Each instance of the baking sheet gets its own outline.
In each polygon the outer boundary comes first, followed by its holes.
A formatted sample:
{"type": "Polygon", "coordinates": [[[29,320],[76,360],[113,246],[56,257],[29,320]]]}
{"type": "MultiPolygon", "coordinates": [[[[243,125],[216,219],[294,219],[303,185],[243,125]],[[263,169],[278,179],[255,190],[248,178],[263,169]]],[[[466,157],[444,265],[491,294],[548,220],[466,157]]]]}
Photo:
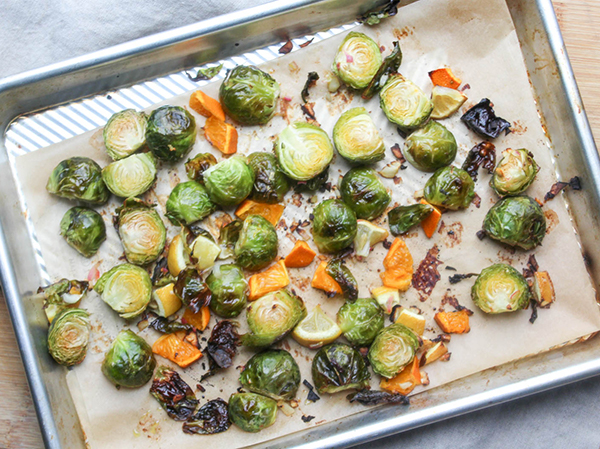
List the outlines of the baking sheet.
{"type": "MultiPolygon", "coordinates": [[[[493,99],[497,113],[513,122],[515,133],[495,141],[499,153],[506,148],[529,148],[542,168],[529,194],[540,199],[556,180],[550,151],[540,124],[518,42],[506,5],[500,0],[471,2],[423,0],[402,10],[397,17],[365,31],[389,51],[393,40],[399,39],[405,56],[400,71],[428,92],[432,89],[426,72],[447,65],[470,86],[465,109],[485,96],[493,99]]],[[[541,269],[549,271],[555,283],[558,300],[549,310],[541,310],[539,320],[531,326],[528,311],[509,316],[487,317],[475,309],[470,334],[454,336],[449,346],[453,358],[448,363],[439,362],[425,368],[433,386],[531,354],[600,329],[600,318],[594,294],[562,196],[545,205],[550,227],[543,246],[534,251],[541,269]]],[[[117,392],[99,372],[104,352],[124,323],[93,292],[82,305],[92,312],[94,340],[86,361],[67,375],[89,444],[93,447],[152,447],[177,447],[203,437],[183,435],[179,424],[171,421],[144,388],[117,392]]],[[[44,187],[49,173],[60,160],[77,155],[91,156],[103,166],[110,162],[103,149],[99,132],[83,135],[17,159],[17,170],[50,276],[85,278],[91,266],[99,260],[101,273],[111,268],[123,252],[110,218],[119,202],[114,201],[103,210],[109,239],[91,261],[76,255],[59,236],[59,219],[72,204],[46,194],[44,187]]],[[[482,201],[479,209],[472,205],[468,211],[444,213],[442,231],[429,241],[419,229],[406,239],[417,266],[435,244],[439,250],[441,280],[425,302],[413,288],[402,297],[405,305],[419,307],[428,317],[428,337],[438,330],[431,317],[445,298],[454,297],[464,306],[474,309],[469,294],[472,280],[451,287],[447,281],[447,264],[463,272],[477,272],[486,265],[505,260],[522,269],[529,253],[512,253],[487,240],[482,243],[474,236],[495,198],[487,184],[490,176],[481,174],[476,190],[482,201]]],[[[365,103],[344,89],[328,100],[324,79],[342,36],[314,45],[263,66],[282,84],[282,97],[292,97],[292,102],[281,101],[281,113],[264,128],[238,127],[240,153],[271,149],[273,137],[290,121],[303,120],[299,95],[308,71],[317,70],[322,79],[311,92],[318,121],[329,134],[341,111],[365,103]]],[[[241,446],[259,442],[363,410],[363,406],[347,404],[344,393],[325,397],[315,404],[306,404],[306,388],[299,390],[300,408],[291,418],[280,413],[276,425],[257,434],[245,434],[233,427],[227,433],[210,437],[210,442],[241,446]],[[300,419],[303,413],[317,417],[307,424],[300,419]]],[[[329,299],[308,285],[317,263],[303,270],[290,270],[293,286],[310,309],[319,302],[332,318],[343,300],[329,299]]],[[[349,266],[360,282],[362,296],[368,295],[370,287],[380,286],[378,275],[385,252],[380,244],[364,263],[349,261],[349,266]]],[[[429,176],[408,166],[396,181],[383,180],[393,193],[394,202],[407,204],[429,176]]],[[[168,193],[185,174],[182,165],[162,167],[156,189],[145,197],[157,202],[162,213],[168,193]]],[[[208,391],[198,397],[226,399],[238,386],[239,370],[230,369],[225,376],[216,376],[203,383],[208,391]]],[[[455,134],[460,148],[456,164],[462,163],[468,149],[481,141],[458,121],[459,114],[443,123],[455,134]]],[[[375,98],[366,104],[380,130],[388,148],[403,141],[382,113],[375,98]]],[[[289,195],[284,220],[289,228],[293,221],[306,220],[313,206],[309,198],[289,195]]],[[[299,363],[304,378],[311,380],[309,366],[314,352],[300,347],[290,339],[285,342],[299,363]]],[[[280,255],[285,256],[300,234],[279,227],[280,255]]],[[[333,184],[349,167],[338,157],[330,171],[333,184]]],[[[202,370],[200,365],[182,371],[184,379],[194,386],[202,370]]],[[[199,138],[190,155],[212,150],[199,129],[199,138]]],[[[152,343],[159,335],[148,329],[140,334],[152,343]]],[[[234,365],[242,366],[251,354],[243,350],[234,365]]],[[[167,103],[186,105],[188,94],[167,103]]],[[[216,97],[218,83],[202,89],[216,97]]],[[[394,158],[389,150],[386,160],[376,165],[377,170],[394,158]]],[[[318,195],[315,201],[336,195],[332,192],[318,195]]],[[[196,115],[199,128],[205,119],[196,115]]],[[[177,229],[170,225],[171,237],[177,229]]],[[[309,228],[301,228],[309,236],[309,228]]]]}

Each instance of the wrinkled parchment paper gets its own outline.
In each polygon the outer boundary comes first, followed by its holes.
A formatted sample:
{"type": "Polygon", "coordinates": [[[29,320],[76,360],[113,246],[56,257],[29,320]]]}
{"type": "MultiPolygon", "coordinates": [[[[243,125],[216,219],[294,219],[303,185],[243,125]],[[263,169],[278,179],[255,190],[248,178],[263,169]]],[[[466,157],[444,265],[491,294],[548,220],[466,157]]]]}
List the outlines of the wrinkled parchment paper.
{"type": "MultiPolygon", "coordinates": [[[[444,213],[441,229],[429,240],[419,228],[405,238],[417,266],[434,245],[439,251],[441,281],[427,296],[413,288],[403,295],[402,304],[419,308],[427,318],[426,338],[440,333],[432,317],[441,307],[450,312],[454,300],[473,311],[470,334],[454,335],[449,345],[451,360],[426,366],[431,388],[479,371],[533,354],[599,330],[600,316],[592,285],[562,195],[543,206],[548,220],[548,232],[542,246],[534,250],[540,269],[550,272],[558,298],[551,308],[540,310],[537,322],[529,324],[530,310],[499,316],[486,316],[473,305],[469,295],[473,279],[450,286],[448,265],[461,273],[477,272],[492,263],[507,262],[521,270],[532,252],[510,251],[489,240],[479,241],[476,236],[486,212],[497,199],[488,185],[490,175],[481,172],[475,190],[482,200],[479,208],[473,205],[466,211],[444,213]]],[[[539,120],[515,30],[503,0],[421,0],[375,28],[361,28],[384,48],[387,56],[394,40],[399,40],[405,57],[400,71],[429,94],[432,88],[427,72],[447,65],[469,86],[464,92],[470,99],[455,116],[442,122],[454,133],[460,148],[455,165],[462,164],[468,150],[481,141],[459,121],[460,114],[486,96],[494,102],[496,112],[513,123],[513,134],[495,139],[498,155],[506,148],[528,148],[542,168],[528,195],[541,199],[556,180],[551,151],[539,120]]],[[[257,434],[246,434],[233,426],[227,433],[211,436],[190,436],[182,433],[181,424],[171,420],[147,391],[150,384],[138,389],[117,391],[101,374],[100,367],[106,349],[119,330],[127,326],[93,291],[81,305],[92,313],[93,339],[86,361],[67,373],[68,380],[89,446],[96,448],[175,448],[190,444],[212,444],[222,447],[247,446],[362,411],[365,407],[347,402],[345,393],[325,396],[315,404],[306,402],[307,388],[301,385],[298,395],[300,406],[290,418],[280,412],[275,425],[257,434]],[[301,420],[303,414],[316,417],[307,424],[301,420]]],[[[94,258],[87,260],[70,248],[59,235],[59,219],[73,204],[45,193],[45,183],[52,169],[62,160],[74,156],[89,156],[104,166],[110,162],[97,130],[17,158],[17,170],[50,277],[85,279],[91,267],[98,261],[101,274],[116,264],[123,252],[111,218],[119,202],[115,199],[101,210],[107,226],[108,239],[94,258]]],[[[290,122],[306,119],[300,109],[300,93],[309,71],[317,71],[322,78],[309,93],[318,122],[330,134],[338,116],[351,107],[365,105],[382,133],[388,150],[385,161],[376,164],[377,171],[394,159],[389,148],[404,141],[380,110],[377,97],[366,103],[347,89],[328,95],[325,79],[342,34],[261,66],[281,83],[280,111],[266,127],[238,127],[240,154],[271,150],[275,135],[290,122]]],[[[278,228],[280,257],[287,254],[297,239],[305,239],[312,245],[309,223],[292,233],[293,224],[306,221],[316,201],[336,196],[336,189],[313,197],[287,194],[285,214],[278,228]]],[[[339,298],[331,299],[309,285],[318,261],[303,269],[289,269],[293,287],[311,309],[318,303],[333,318],[343,301],[339,298]]],[[[206,392],[196,391],[201,403],[219,397],[226,400],[240,385],[237,379],[242,366],[252,354],[243,349],[230,369],[203,382],[206,392]]],[[[409,165],[393,180],[382,180],[393,194],[393,205],[414,203],[414,191],[422,189],[428,176],[409,165]]],[[[381,285],[379,274],[386,251],[380,243],[364,263],[350,258],[348,265],[360,283],[360,296],[368,296],[370,289],[381,285]]],[[[143,198],[157,203],[162,215],[170,189],[186,177],[183,165],[162,165],[156,187],[143,198]]],[[[310,365],[314,351],[302,348],[289,338],[279,346],[289,349],[301,367],[302,377],[311,381],[310,365]]],[[[189,156],[208,151],[222,158],[203,137],[202,127],[205,119],[197,115],[198,139],[189,156]]],[[[204,359],[186,370],[176,369],[194,390],[203,371],[204,359]]],[[[332,185],[350,168],[338,155],[329,173],[332,185]]],[[[139,332],[133,321],[129,326],[152,344],[160,335],[149,329],[139,332]]],[[[188,93],[167,103],[187,106],[188,93]]],[[[218,82],[202,90],[217,98],[218,82]]],[[[165,219],[171,237],[179,231],[165,219]]],[[[374,374],[372,384],[376,389],[379,378],[374,374]]],[[[172,364],[158,356],[158,363],[172,364]]]]}

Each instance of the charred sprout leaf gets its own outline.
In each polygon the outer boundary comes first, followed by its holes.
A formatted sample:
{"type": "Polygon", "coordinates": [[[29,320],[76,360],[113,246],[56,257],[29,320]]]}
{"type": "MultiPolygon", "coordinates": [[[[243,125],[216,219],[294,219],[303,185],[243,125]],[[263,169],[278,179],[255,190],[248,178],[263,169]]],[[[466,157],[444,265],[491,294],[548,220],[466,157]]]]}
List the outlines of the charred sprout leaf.
{"type": "Polygon", "coordinates": [[[208,169],[213,166],[217,164],[215,156],[210,153],[200,153],[193,158],[188,160],[185,164],[186,173],[189,179],[197,182],[203,184],[204,180],[203,173],[208,169]]]}
{"type": "Polygon", "coordinates": [[[374,390],[363,390],[352,394],[347,397],[350,403],[357,402],[363,405],[370,406],[385,404],[390,404],[409,405],[410,401],[408,397],[400,394],[374,390]]]}
{"type": "Polygon", "coordinates": [[[402,369],[412,361],[421,343],[418,336],[409,328],[401,324],[393,324],[381,330],[374,340],[368,352],[368,358],[373,369],[376,373],[386,378],[391,378],[398,374],[402,369]]]}
{"type": "Polygon", "coordinates": [[[344,298],[349,301],[355,301],[358,297],[358,284],[355,278],[350,271],[348,267],[344,264],[342,259],[331,259],[327,264],[326,269],[327,274],[333,278],[341,287],[344,298]]]}
{"type": "Polygon", "coordinates": [[[254,174],[254,184],[250,197],[255,201],[273,204],[283,201],[284,196],[290,190],[290,181],[281,169],[277,160],[273,154],[264,152],[255,152],[248,155],[248,163],[254,174]]]}
{"type": "Polygon", "coordinates": [[[206,189],[199,183],[195,181],[188,181],[177,184],[169,196],[166,205],[166,215],[173,224],[180,225],[189,225],[206,217],[216,210],[217,206],[210,198],[206,189]]]}
{"type": "Polygon", "coordinates": [[[193,330],[193,326],[186,324],[184,324],[176,320],[169,320],[165,317],[159,316],[152,321],[148,326],[155,330],[164,334],[168,334],[176,332],[183,331],[187,332],[193,330]]]}
{"type": "Polygon", "coordinates": [[[333,130],[333,140],[336,148],[341,155],[352,164],[368,164],[376,162],[384,158],[385,152],[385,148],[383,140],[371,117],[365,108],[361,107],[357,107],[344,112],[340,117],[336,123],[333,130]]]}
{"type": "Polygon", "coordinates": [[[482,99],[479,103],[467,111],[461,118],[468,128],[477,134],[485,138],[493,139],[497,138],[504,130],[506,135],[510,132],[510,123],[502,118],[496,116],[495,112],[492,107],[489,99],[482,99]]]}
{"type": "Polygon", "coordinates": [[[254,355],[246,364],[240,376],[240,383],[247,389],[255,393],[264,395],[278,401],[282,400],[285,401],[293,400],[300,385],[301,377],[299,367],[291,355],[286,350],[267,350],[254,355]]]}
{"type": "Polygon", "coordinates": [[[123,318],[128,319],[134,318],[142,313],[146,308],[151,299],[152,291],[152,283],[150,277],[146,271],[138,266],[126,263],[115,267],[102,275],[98,280],[94,286],[94,290],[101,295],[102,300],[106,303],[123,318]]]}
{"type": "Polygon", "coordinates": [[[490,142],[484,141],[470,150],[462,166],[463,170],[467,171],[474,181],[477,181],[479,167],[483,167],[485,169],[491,174],[494,170],[496,159],[495,146],[490,142]]]}
{"type": "Polygon", "coordinates": [[[137,335],[130,330],[122,330],[117,336],[106,353],[102,366],[102,371],[106,378],[117,387],[136,388],[140,387],[147,383],[152,377],[156,364],[150,345],[142,338],[137,335]]]}
{"type": "Polygon", "coordinates": [[[455,274],[451,276],[449,276],[449,283],[452,284],[456,284],[462,281],[462,280],[470,278],[479,275],[476,273],[469,273],[465,274],[455,274]]]}
{"type": "Polygon", "coordinates": [[[146,141],[152,152],[157,158],[165,161],[172,162],[180,160],[192,147],[196,138],[196,125],[194,117],[184,108],[177,106],[162,106],[152,112],[148,120],[148,126],[146,134],[146,141]]]}
{"type": "Polygon", "coordinates": [[[231,421],[242,430],[248,432],[258,432],[274,424],[277,414],[277,403],[273,399],[254,393],[237,393],[230,396],[228,409],[231,421]]]}
{"type": "Polygon", "coordinates": [[[358,18],[359,22],[369,26],[372,26],[380,23],[384,19],[396,15],[398,10],[398,5],[400,2],[400,0],[389,0],[384,6],[373,10],[369,12],[358,18]]]}
{"type": "Polygon", "coordinates": [[[117,196],[123,198],[129,198],[138,196],[147,191],[155,182],[157,171],[155,157],[150,153],[142,153],[132,155],[111,163],[102,170],[102,177],[108,189],[117,196]]]}
{"type": "Polygon", "coordinates": [[[457,152],[457,144],[454,135],[444,126],[432,120],[428,122],[425,126],[412,132],[406,141],[405,146],[404,153],[406,160],[419,170],[427,172],[433,172],[438,169],[451,164],[455,159],[457,152]]]}
{"type": "Polygon", "coordinates": [[[366,100],[370,99],[381,90],[382,85],[385,84],[385,80],[382,84],[382,79],[386,80],[389,75],[393,73],[397,73],[402,61],[403,54],[397,40],[392,43],[394,47],[392,51],[384,60],[376,74],[375,74],[362,94],[362,98],[366,100]]]}
{"type": "Polygon", "coordinates": [[[293,48],[293,42],[290,40],[289,40],[277,51],[281,54],[288,54],[293,48]]]}
{"type": "Polygon", "coordinates": [[[259,215],[250,215],[245,219],[234,249],[234,254],[237,264],[248,270],[259,270],[267,266],[274,260],[277,255],[278,245],[278,239],[276,231],[273,225],[263,217],[259,215]]]}
{"type": "Polygon", "coordinates": [[[315,177],[307,181],[298,181],[295,183],[294,190],[299,193],[322,191],[326,189],[329,177],[329,166],[324,171],[315,177]]]}
{"type": "Polygon", "coordinates": [[[550,191],[546,194],[544,198],[544,202],[550,201],[550,200],[554,199],[557,195],[568,187],[572,188],[574,190],[578,191],[582,189],[581,180],[580,178],[576,176],[571,179],[568,183],[562,182],[558,182],[553,185],[550,191]]]}
{"type": "Polygon", "coordinates": [[[362,33],[354,32],[350,32],[345,38],[338,50],[334,58],[332,66],[332,70],[336,76],[338,76],[343,83],[354,89],[364,89],[375,75],[379,69],[382,62],[381,50],[376,42],[368,36],[362,33]]]}
{"type": "Polygon", "coordinates": [[[210,304],[212,295],[210,290],[205,282],[203,281],[201,276],[195,268],[186,268],[179,273],[174,288],[174,292],[181,301],[194,313],[198,313],[202,307],[208,306],[210,304]]]}
{"type": "Polygon", "coordinates": [[[233,365],[233,359],[237,353],[237,348],[240,344],[240,339],[237,331],[236,324],[228,320],[224,320],[219,322],[214,326],[207,344],[207,352],[216,365],[221,369],[225,369],[233,365]]]}
{"type": "Polygon", "coordinates": [[[222,161],[206,170],[203,174],[205,185],[211,200],[215,203],[221,206],[228,207],[237,205],[243,201],[251,192],[254,184],[254,174],[252,170],[248,165],[244,157],[239,155],[235,155],[222,161]]]}
{"type": "Polygon", "coordinates": [[[53,170],[47,183],[46,189],[49,193],[72,200],[77,200],[91,204],[104,204],[109,199],[110,193],[105,184],[102,178],[101,169],[97,163],[91,159],[86,157],[74,157],[60,162],[53,170]]]}
{"type": "Polygon", "coordinates": [[[90,332],[89,314],[85,310],[76,308],[64,308],[53,320],[48,333],[48,349],[50,354],[57,363],[66,366],[72,366],[81,363],[85,358],[89,344],[90,332]]]}
{"type": "Polygon", "coordinates": [[[194,393],[188,384],[182,380],[178,373],[166,366],[159,366],[155,373],[150,392],[167,413],[169,417],[177,421],[186,421],[191,417],[195,410],[198,402],[194,393]]]}
{"type": "Polygon", "coordinates": [[[90,257],[96,254],[101,244],[106,238],[106,228],[102,216],[94,210],[84,207],[73,207],[66,212],[60,223],[61,234],[70,246],[86,257],[90,257]]]}
{"type": "Polygon", "coordinates": [[[310,94],[309,93],[309,88],[315,85],[317,80],[319,80],[319,76],[317,72],[309,72],[307,79],[307,80],[301,93],[301,97],[304,103],[308,101],[307,99],[310,94]]]}
{"type": "Polygon", "coordinates": [[[490,314],[495,314],[515,311],[526,308],[529,304],[531,296],[527,281],[516,269],[506,264],[496,264],[484,269],[478,277],[473,286],[471,294],[474,303],[484,312],[490,314]]]}
{"type": "Polygon", "coordinates": [[[396,236],[407,233],[412,227],[420,223],[432,213],[433,207],[428,204],[413,204],[415,205],[403,206],[399,206],[388,212],[388,221],[391,233],[396,236]]]}
{"type": "Polygon", "coordinates": [[[435,206],[439,206],[452,210],[464,209],[468,208],[475,195],[474,188],[474,182],[470,175],[463,169],[451,166],[438,169],[426,183],[424,191],[424,196],[427,202],[435,206]]]}
{"type": "Polygon", "coordinates": [[[234,253],[234,249],[240,234],[243,224],[242,220],[234,220],[222,228],[220,232],[219,240],[219,244],[221,247],[221,251],[220,258],[225,259],[229,257],[233,257],[234,253]]]}
{"type": "Polygon", "coordinates": [[[514,196],[524,192],[532,184],[536,177],[539,168],[532,155],[527,149],[507,149],[502,154],[502,158],[497,166],[493,171],[493,175],[490,181],[490,185],[499,196],[514,196]]]}
{"type": "Polygon", "coordinates": [[[209,435],[223,432],[229,429],[231,423],[229,419],[228,404],[221,399],[216,399],[208,402],[201,407],[196,414],[183,424],[183,432],[189,434],[196,434],[209,435]]]}
{"type": "Polygon", "coordinates": [[[375,337],[384,326],[384,312],[375,299],[371,298],[360,298],[353,302],[346,302],[339,310],[337,314],[337,321],[346,339],[353,345],[360,347],[365,347],[371,344],[375,337]]]}
{"type": "Polygon", "coordinates": [[[143,112],[139,112],[132,109],[126,109],[112,115],[105,126],[103,132],[103,139],[108,155],[115,161],[125,158],[134,153],[144,146],[146,141],[147,116],[143,112]]]}
{"type": "Polygon", "coordinates": [[[355,238],[357,230],[357,220],[356,215],[353,210],[346,205],[343,201],[335,199],[329,199],[318,204],[314,211],[314,215],[312,231],[315,244],[321,253],[337,253],[350,246],[355,238]]]}
{"type": "Polygon", "coordinates": [[[317,352],[313,360],[311,374],[317,391],[321,394],[326,393],[334,393],[350,389],[361,390],[367,387],[371,376],[363,358],[360,353],[348,345],[337,343],[333,343],[322,348],[317,352]]]}
{"type": "Polygon", "coordinates": [[[36,293],[42,294],[45,300],[44,309],[50,323],[53,321],[56,315],[66,308],[72,307],[76,307],[88,292],[89,285],[87,281],[81,281],[63,279],[55,283],[45,287],[40,287],[36,293]]]}
{"type": "Polygon", "coordinates": [[[192,77],[187,71],[185,72],[188,77],[191,81],[196,82],[205,80],[209,80],[213,78],[220,73],[223,67],[223,64],[219,64],[218,66],[209,67],[205,67],[198,69],[196,76],[192,77]]]}
{"type": "Polygon", "coordinates": [[[367,168],[353,168],[343,178],[340,184],[340,189],[341,197],[345,204],[355,212],[357,219],[373,220],[381,215],[385,210],[391,201],[391,197],[387,190],[379,178],[374,170],[367,168]]]}
{"type": "Polygon", "coordinates": [[[424,125],[429,119],[434,106],[431,101],[420,88],[409,80],[405,78],[400,74],[391,74],[380,92],[380,105],[388,120],[397,125],[400,131],[407,133],[424,125]]]}
{"type": "Polygon", "coordinates": [[[240,268],[233,264],[226,264],[224,265],[216,266],[206,280],[208,286],[212,293],[210,308],[214,313],[222,317],[229,318],[238,316],[247,304],[247,291],[248,285],[240,268]]]}

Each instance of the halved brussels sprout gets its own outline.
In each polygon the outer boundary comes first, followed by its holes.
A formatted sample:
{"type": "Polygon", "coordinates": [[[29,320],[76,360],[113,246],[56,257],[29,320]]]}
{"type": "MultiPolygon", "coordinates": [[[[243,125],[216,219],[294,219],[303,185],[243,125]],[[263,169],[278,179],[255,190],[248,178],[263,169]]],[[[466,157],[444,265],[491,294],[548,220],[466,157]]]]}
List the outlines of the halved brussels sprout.
{"type": "Polygon", "coordinates": [[[242,202],[248,196],[252,190],[254,179],[254,174],[252,170],[248,165],[244,157],[236,155],[222,161],[206,170],[203,174],[206,189],[212,201],[217,204],[226,207],[235,206],[242,202]]]}
{"type": "Polygon", "coordinates": [[[273,154],[264,152],[255,152],[248,155],[248,164],[253,171],[254,175],[254,183],[251,198],[256,201],[271,204],[281,202],[290,188],[290,181],[281,169],[277,160],[273,154]]]}
{"type": "Polygon", "coordinates": [[[70,246],[86,257],[91,257],[97,252],[100,246],[106,239],[106,228],[102,216],[94,210],[84,207],[73,207],[66,212],[60,223],[61,234],[70,246]]]}
{"type": "Polygon", "coordinates": [[[307,181],[322,173],[329,165],[333,159],[334,151],[333,146],[326,132],[316,125],[304,122],[296,122],[289,125],[279,133],[275,145],[275,151],[282,169],[287,176],[298,181],[307,181]]]}
{"type": "Polygon", "coordinates": [[[132,198],[125,200],[122,207],[118,208],[116,211],[118,218],[118,233],[125,252],[125,256],[129,262],[138,265],[146,265],[157,260],[164,249],[166,241],[166,230],[162,220],[154,208],[139,200],[132,198]]]}
{"type": "Polygon", "coordinates": [[[372,220],[380,216],[385,210],[391,201],[391,197],[387,190],[379,178],[374,170],[367,168],[353,168],[342,179],[340,186],[340,191],[341,197],[345,204],[353,210],[359,219],[372,220]]]}
{"type": "Polygon", "coordinates": [[[90,332],[89,314],[85,310],[76,308],[67,308],[58,314],[52,322],[48,334],[48,349],[50,354],[57,363],[67,366],[72,366],[81,363],[85,358],[89,344],[90,332]]]}
{"type": "Polygon", "coordinates": [[[123,318],[130,319],[139,315],[145,310],[151,299],[152,291],[152,283],[149,275],[145,270],[135,265],[129,264],[124,264],[114,267],[100,277],[94,286],[94,290],[101,295],[102,300],[106,303],[123,318]]]}
{"type": "Polygon", "coordinates": [[[280,290],[268,294],[252,302],[246,309],[248,325],[250,329],[250,333],[241,336],[241,341],[245,346],[254,347],[267,347],[283,339],[306,315],[306,309],[302,300],[298,297],[286,290],[280,290]]]}
{"type": "Polygon", "coordinates": [[[273,225],[263,217],[259,215],[250,215],[244,220],[243,225],[234,248],[234,256],[236,261],[242,268],[255,271],[263,268],[267,266],[274,260],[277,255],[278,247],[278,239],[276,231],[273,225]]]}
{"type": "Polygon", "coordinates": [[[409,328],[401,324],[396,323],[384,328],[375,338],[368,352],[368,359],[375,372],[386,378],[391,378],[398,374],[402,369],[412,361],[421,343],[418,336],[409,328]]]}
{"type": "Polygon", "coordinates": [[[427,123],[424,127],[416,130],[410,134],[405,143],[404,154],[408,162],[409,162],[419,170],[427,172],[433,172],[439,168],[449,165],[454,161],[457,153],[457,144],[454,135],[444,126],[432,120],[427,123]]]}
{"type": "Polygon", "coordinates": [[[248,284],[244,277],[242,272],[239,267],[233,264],[227,264],[216,266],[208,277],[206,282],[212,294],[212,298],[210,304],[210,309],[216,314],[222,317],[229,318],[238,316],[246,305],[247,301],[247,290],[248,284]]]}
{"type": "Polygon", "coordinates": [[[87,281],[79,281],[75,280],[61,279],[60,281],[45,287],[40,287],[37,292],[44,298],[44,310],[50,324],[58,314],[64,309],[77,307],[80,302],[88,292],[89,285],[87,281]]]}
{"type": "Polygon", "coordinates": [[[424,190],[424,196],[427,202],[435,206],[439,206],[452,210],[464,209],[468,208],[475,195],[474,188],[474,182],[471,176],[464,170],[460,168],[450,166],[438,169],[429,179],[426,184],[424,190]]]}
{"type": "Polygon", "coordinates": [[[365,34],[356,32],[350,32],[345,38],[335,55],[332,67],[333,72],[347,85],[355,89],[363,89],[368,86],[371,80],[378,71],[383,60],[379,46],[375,41],[365,34]]]}
{"type": "Polygon", "coordinates": [[[264,395],[278,401],[288,401],[294,399],[300,384],[301,378],[299,367],[289,352],[280,349],[264,351],[254,355],[246,364],[240,376],[240,381],[243,386],[252,392],[264,395]]]}
{"type": "Polygon", "coordinates": [[[177,106],[170,106],[166,105],[158,108],[152,112],[148,120],[148,124],[146,134],[146,141],[153,154],[159,159],[172,162],[180,160],[194,145],[196,138],[196,125],[194,117],[184,108],[177,106]]]}
{"type": "Polygon", "coordinates": [[[496,314],[515,311],[526,308],[529,304],[531,295],[527,281],[521,273],[510,265],[499,263],[483,269],[477,278],[472,288],[471,295],[474,303],[484,312],[490,314],[496,314]]]}
{"type": "Polygon", "coordinates": [[[385,148],[383,140],[378,130],[366,109],[362,107],[357,107],[349,110],[343,113],[335,124],[333,131],[333,140],[336,148],[340,155],[351,163],[356,164],[370,164],[378,161],[384,158],[385,154],[385,148]]]}
{"type": "Polygon", "coordinates": [[[217,164],[215,156],[210,153],[200,153],[193,158],[188,160],[185,164],[186,172],[189,179],[197,182],[203,184],[204,180],[203,175],[206,170],[211,167],[217,164]]]}
{"type": "Polygon", "coordinates": [[[340,200],[336,199],[329,199],[318,204],[313,213],[314,216],[312,230],[314,241],[320,252],[325,253],[336,253],[350,246],[355,238],[357,230],[357,222],[356,215],[353,210],[340,200]]]}
{"type": "Polygon", "coordinates": [[[102,366],[102,371],[106,378],[118,388],[122,387],[129,388],[137,388],[143,386],[152,378],[156,363],[151,346],[143,339],[130,330],[121,330],[106,353],[102,366]]]}
{"type": "Polygon", "coordinates": [[[205,218],[216,210],[216,204],[212,202],[207,191],[202,185],[195,181],[188,181],[177,184],[169,196],[166,205],[166,215],[173,224],[180,225],[188,225],[205,218]]]}
{"type": "Polygon", "coordinates": [[[91,204],[104,204],[109,199],[110,193],[105,184],[102,178],[101,169],[97,163],[91,159],[86,157],[72,157],[72,158],[64,160],[57,165],[52,172],[46,186],[46,190],[50,193],[68,199],[81,201],[91,204]]]}
{"type": "Polygon", "coordinates": [[[212,294],[207,284],[202,279],[202,277],[195,268],[186,268],[179,273],[173,290],[176,296],[194,313],[200,312],[201,308],[209,305],[212,298],[212,294]]]}
{"type": "Polygon", "coordinates": [[[420,223],[433,212],[433,207],[428,204],[415,204],[407,206],[399,206],[388,212],[388,221],[391,233],[395,236],[407,233],[412,227],[420,223]]]}
{"type": "Polygon", "coordinates": [[[539,168],[532,155],[527,149],[508,149],[503,152],[503,156],[495,169],[491,180],[490,185],[499,196],[513,196],[524,192],[534,181],[539,168]]]}
{"type": "Polygon", "coordinates": [[[372,298],[360,298],[353,302],[346,302],[339,310],[337,314],[337,321],[342,331],[345,338],[353,345],[363,347],[370,345],[376,336],[384,328],[384,313],[378,302],[372,298]]]}
{"type": "Polygon", "coordinates": [[[243,125],[264,125],[270,120],[276,110],[280,92],[280,86],[270,75],[255,67],[240,65],[227,72],[219,91],[219,98],[222,106],[227,115],[237,122],[243,125]]]}
{"type": "Polygon", "coordinates": [[[237,426],[244,431],[249,432],[258,432],[274,424],[277,416],[277,403],[272,399],[262,395],[253,393],[236,393],[230,396],[228,409],[230,420],[237,426]]]}
{"type": "Polygon", "coordinates": [[[370,373],[366,364],[361,354],[357,351],[348,345],[338,343],[335,343],[322,347],[316,354],[312,363],[312,376],[315,387],[319,393],[335,393],[352,389],[361,390],[369,386],[370,373]]]}
{"type": "Polygon", "coordinates": [[[127,198],[135,197],[147,191],[155,182],[157,171],[155,157],[150,153],[143,153],[139,154],[135,154],[111,163],[102,170],[102,177],[108,189],[118,197],[127,198]]]}
{"type": "Polygon", "coordinates": [[[434,107],[431,101],[418,86],[402,76],[401,74],[392,74],[389,78],[380,92],[380,105],[387,118],[405,132],[409,132],[424,125],[429,119],[434,107]]]}
{"type": "Polygon", "coordinates": [[[541,244],[546,232],[546,219],[543,211],[537,202],[533,199],[527,196],[520,196],[516,197],[507,197],[501,200],[494,205],[487,214],[484,220],[483,228],[487,235],[494,239],[513,247],[519,247],[525,250],[530,250],[541,244]]]}
{"type": "Polygon", "coordinates": [[[125,158],[134,153],[144,146],[146,142],[147,117],[144,112],[139,112],[132,109],[126,109],[112,115],[105,126],[103,132],[103,139],[108,155],[115,161],[125,158]]]}

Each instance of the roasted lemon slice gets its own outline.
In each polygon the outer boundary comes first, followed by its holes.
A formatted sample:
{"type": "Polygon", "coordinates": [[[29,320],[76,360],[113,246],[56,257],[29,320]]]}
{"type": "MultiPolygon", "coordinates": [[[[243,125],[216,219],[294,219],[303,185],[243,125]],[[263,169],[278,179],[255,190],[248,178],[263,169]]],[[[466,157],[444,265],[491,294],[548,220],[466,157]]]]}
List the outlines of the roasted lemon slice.
{"type": "Polygon", "coordinates": [[[177,277],[180,272],[185,269],[188,264],[190,264],[190,260],[188,255],[183,241],[180,235],[176,235],[172,240],[169,249],[167,259],[167,263],[169,271],[172,276],[177,277]]]}
{"type": "Polygon", "coordinates": [[[182,304],[181,300],[175,295],[173,288],[174,288],[174,284],[172,283],[157,289],[153,293],[153,300],[150,305],[150,308],[154,310],[159,315],[163,317],[168,317],[174,314],[181,308],[182,304]]]}
{"type": "Polygon", "coordinates": [[[434,86],[432,93],[432,100],[434,107],[431,117],[433,119],[444,119],[449,117],[452,115],[463,105],[467,98],[463,93],[455,89],[439,86],[434,86]]]}
{"type": "Polygon", "coordinates": [[[296,327],[293,331],[292,335],[295,340],[300,344],[311,349],[319,348],[332,342],[340,336],[342,332],[337,323],[327,316],[322,310],[318,304],[296,327]]]}

